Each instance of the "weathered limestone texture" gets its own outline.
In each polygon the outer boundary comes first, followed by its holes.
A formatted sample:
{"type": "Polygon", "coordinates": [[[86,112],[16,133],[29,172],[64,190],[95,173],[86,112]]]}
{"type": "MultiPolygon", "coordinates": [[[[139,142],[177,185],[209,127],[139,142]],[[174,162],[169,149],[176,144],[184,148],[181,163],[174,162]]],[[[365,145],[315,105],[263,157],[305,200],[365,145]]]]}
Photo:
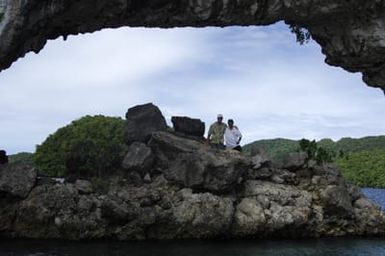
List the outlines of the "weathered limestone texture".
{"type": "Polygon", "coordinates": [[[364,80],[368,85],[385,89],[385,17],[384,13],[385,2],[377,0],[362,1],[300,0],[204,0],[99,0],[95,1],[85,0],[0,0],[0,70],[8,68],[12,63],[30,51],[39,52],[44,46],[47,40],[69,35],[97,31],[103,28],[115,28],[125,26],[136,27],[140,26],[165,28],[191,26],[196,27],[210,26],[249,25],[268,25],[282,20],[290,24],[295,24],[306,28],[311,32],[312,36],[322,47],[322,51],[326,56],[326,63],[335,66],[339,66],[350,72],[361,72],[364,80]]]}

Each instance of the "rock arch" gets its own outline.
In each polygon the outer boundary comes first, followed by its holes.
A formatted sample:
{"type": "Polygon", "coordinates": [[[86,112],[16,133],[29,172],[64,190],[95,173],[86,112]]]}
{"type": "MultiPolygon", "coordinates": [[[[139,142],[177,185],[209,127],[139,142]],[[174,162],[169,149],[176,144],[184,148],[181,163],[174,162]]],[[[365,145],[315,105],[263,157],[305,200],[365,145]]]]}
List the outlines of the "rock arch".
{"type": "Polygon", "coordinates": [[[376,0],[362,1],[334,0],[96,0],[0,0],[0,71],[10,67],[12,63],[30,51],[38,53],[44,46],[47,40],[82,33],[92,32],[105,28],[115,28],[124,26],[139,27],[137,26],[169,28],[190,26],[194,27],[239,25],[243,26],[254,25],[268,25],[282,20],[290,24],[295,24],[308,29],[311,33],[314,40],[320,44],[323,52],[326,56],[325,62],[330,65],[339,66],[350,72],[361,72],[365,83],[373,87],[378,87],[385,91],[385,14],[385,2],[376,0]]]}

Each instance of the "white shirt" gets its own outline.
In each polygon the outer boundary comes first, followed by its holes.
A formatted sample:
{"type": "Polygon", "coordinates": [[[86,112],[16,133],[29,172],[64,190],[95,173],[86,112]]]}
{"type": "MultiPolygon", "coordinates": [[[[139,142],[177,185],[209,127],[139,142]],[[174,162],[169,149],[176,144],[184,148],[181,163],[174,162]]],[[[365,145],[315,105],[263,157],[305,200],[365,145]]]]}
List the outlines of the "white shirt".
{"type": "Polygon", "coordinates": [[[242,135],[239,130],[236,126],[232,126],[234,127],[231,129],[228,127],[226,128],[224,136],[226,145],[226,148],[230,148],[231,149],[239,145],[238,143],[237,143],[242,136],[242,135]]]}

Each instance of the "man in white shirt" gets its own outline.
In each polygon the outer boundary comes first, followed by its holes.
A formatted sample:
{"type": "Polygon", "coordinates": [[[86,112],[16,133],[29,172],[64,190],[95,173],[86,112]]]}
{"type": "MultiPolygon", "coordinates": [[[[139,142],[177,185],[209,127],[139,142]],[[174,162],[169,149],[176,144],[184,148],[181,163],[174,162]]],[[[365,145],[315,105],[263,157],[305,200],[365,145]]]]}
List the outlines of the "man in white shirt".
{"type": "Polygon", "coordinates": [[[242,151],[242,149],[240,145],[239,146],[242,136],[242,135],[237,126],[234,125],[234,121],[231,119],[229,119],[228,122],[228,127],[226,128],[224,136],[225,140],[226,148],[228,149],[232,149],[240,151],[242,151]]]}

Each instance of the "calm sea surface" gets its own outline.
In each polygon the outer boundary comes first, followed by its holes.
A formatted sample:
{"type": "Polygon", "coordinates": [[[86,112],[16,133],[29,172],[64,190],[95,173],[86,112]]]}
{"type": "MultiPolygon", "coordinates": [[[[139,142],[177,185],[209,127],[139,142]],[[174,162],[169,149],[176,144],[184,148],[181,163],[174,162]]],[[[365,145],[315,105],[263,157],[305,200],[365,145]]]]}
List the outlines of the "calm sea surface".
{"type": "MultiPolygon", "coordinates": [[[[81,256],[102,255],[118,255],[141,256],[165,255],[174,256],[254,256],[272,255],[283,256],[289,255],[291,256],[298,255],[337,255],[347,256],[350,255],[385,255],[385,238],[323,238],[325,239],[291,240],[221,241],[178,241],[156,242],[77,242],[55,241],[27,240],[0,240],[0,255],[5,255],[9,256],[18,255],[40,256],[59,255],[77,255],[81,256]]],[[[377,202],[385,209],[385,189],[374,189],[366,188],[362,190],[367,196],[377,202]]]]}

